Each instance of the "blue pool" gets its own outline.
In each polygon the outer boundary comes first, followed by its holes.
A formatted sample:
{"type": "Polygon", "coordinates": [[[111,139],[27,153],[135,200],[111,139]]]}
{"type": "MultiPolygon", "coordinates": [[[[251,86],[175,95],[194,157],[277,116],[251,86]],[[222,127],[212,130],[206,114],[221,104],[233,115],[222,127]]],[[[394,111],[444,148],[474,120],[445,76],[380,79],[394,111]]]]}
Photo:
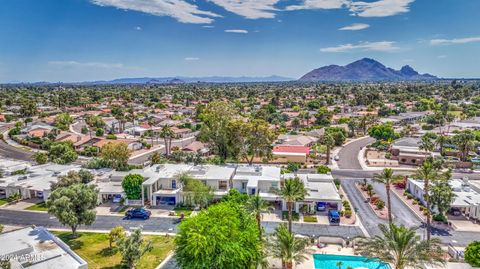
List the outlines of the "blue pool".
{"type": "Polygon", "coordinates": [[[340,267],[343,269],[350,267],[354,269],[390,269],[390,266],[377,260],[370,259],[360,256],[346,256],[336,255],[318,254],[314,254],[314,261],[315,269],[338,269],[337,263],[342,261],[343,265],[340,267]]]}

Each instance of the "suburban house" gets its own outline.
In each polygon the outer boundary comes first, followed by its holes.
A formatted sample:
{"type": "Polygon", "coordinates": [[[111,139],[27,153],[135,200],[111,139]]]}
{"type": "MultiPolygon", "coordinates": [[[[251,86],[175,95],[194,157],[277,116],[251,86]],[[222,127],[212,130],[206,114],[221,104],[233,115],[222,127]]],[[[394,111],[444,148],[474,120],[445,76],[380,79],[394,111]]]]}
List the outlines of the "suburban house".
{"type": "Polygon", "coordinates": [[[273,163],[286,163],[290,162],[297,163],[305,163],[310,152],[310,147],[305,146],[283,145],[277,145],[273,147],[272,152],[274,158],[273,163]]]}
{"type": "MultiPolygon", "coordinates": [[[[472,219],[480,220],[480,184],[473,184],[469,182],[467,178],[462,179],[453,179],[448,182],[452,188],[455,195],[455,199],[451,204],[451,208],[455,211],[459,212],[469,218],[472,219]]],[[[407,183],[407,189],[413,196],[421,201],[421,203],[425,205],[424,194],[424,183],[422,180],[418,180],[410,178],[408,178],[407,183]]]]}
{"type": "Polygon", "coordinates": [[[312,146],[317,140],[317,138],[311,136],[303,135],[285,135],[283,134],[278,136],[277,140],[277,144],[287,145],[298,146],[312,146]]]}
{"type": "Polygon", "coordinates": [[[38,198],[46,201],[51,191],[51,184],[57,182],[60,176],[65,175],[70,171],[76,171],[80,170],[80,166],[74,165],[45,164],[45,165],[34,166],[25,168],[22,172],[11,175],[6,177],[0,178],[0,193],[4,193],[4,197],[8,197],[16,193],[20,193],[22,199],[38,198]]]}
{"type": "Polygon", "coordinates": [[[391,147],[392,159],[394,160],[398,160],[399,164],[416,165],[421,165],[428,156],[428,154],[424,151],[419,148],[420,138],[406,137],[395,141],[391,147]]]}
{"type": "Polygon", "coordinates": [[[21,229],[7,232],[0,234],[0,241],[6,243],[0,245],[0,256],[2,259],[9,258],[11,268],[21,269],[24,268],[30,268],[67,269],[88,269],[88,263],[70,249],[70,247],[46,229],[42,227],[28,227],[21,229]]]}

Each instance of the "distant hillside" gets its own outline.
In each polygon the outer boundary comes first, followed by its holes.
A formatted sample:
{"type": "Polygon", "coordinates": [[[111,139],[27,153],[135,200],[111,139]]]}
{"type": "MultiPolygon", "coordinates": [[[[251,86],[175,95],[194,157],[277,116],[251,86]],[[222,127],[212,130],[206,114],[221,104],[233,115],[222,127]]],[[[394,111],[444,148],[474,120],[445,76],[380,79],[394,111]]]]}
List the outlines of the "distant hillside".
{"type": "Polygon", "coordinates": [[[79,84],[83,84],[147,84],[173,84],[196,83],[235,83],[258,82],[275,82],[290,81],[294,81],[295,79],[284,77],[279,76],[257,77],[232,77],[213,76],[209,77],[153,77],[131,78],[123,78],[107,81],[101,81],[83,82],[79,84]]]}
{"type": "Polygon", "coordinates": [[[365,58],[344,66],[332,65],[322,67],[311,71],[300,78],[299,81],[377,81],[411,81],[434,80],[438,79],[437,77],[429,74],[420,74],[411,67],[407,65],[403,67],[399,70],[395,70],[387,67],[375,60],[367,58],[365,58]]]}

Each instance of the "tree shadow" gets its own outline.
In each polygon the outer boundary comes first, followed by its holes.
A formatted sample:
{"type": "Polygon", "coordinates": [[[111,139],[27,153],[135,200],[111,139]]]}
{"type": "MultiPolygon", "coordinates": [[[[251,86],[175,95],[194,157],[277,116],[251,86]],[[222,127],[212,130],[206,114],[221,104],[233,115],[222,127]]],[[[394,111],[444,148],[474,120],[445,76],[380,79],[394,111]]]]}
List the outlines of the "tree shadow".
{"type": "Polygon", "coordinates": [[[100,255],[104,257],[111,256],[115,255],[118,251],[118,249],[114,247],[113,248],[107,247],[103,249],[99,252],[100,255]]]}

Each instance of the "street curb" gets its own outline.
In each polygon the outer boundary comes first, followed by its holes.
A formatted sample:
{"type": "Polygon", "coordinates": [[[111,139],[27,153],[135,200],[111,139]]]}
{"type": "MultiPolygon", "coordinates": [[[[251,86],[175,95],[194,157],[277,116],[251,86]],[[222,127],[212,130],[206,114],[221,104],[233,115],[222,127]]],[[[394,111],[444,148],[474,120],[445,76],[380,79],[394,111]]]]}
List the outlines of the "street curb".
{"type": "Polygon", "coordinates": [[[425,219],[423,219],[423,217],[418,214],[409,204],[405,203],[405,202],[402,198],[402,197],[398,196],[400,195],[395,192],[396,191],[391,191],[402,203],[408,207],[410,211],[412,211],[417,218],[424,223],[425,219]]]}
{"type": "Polygon", "coordinates": [[[167,256],[155,269],[160,269],[164,267],[174,256],[174,251],[171,251],[167,256]]]}

